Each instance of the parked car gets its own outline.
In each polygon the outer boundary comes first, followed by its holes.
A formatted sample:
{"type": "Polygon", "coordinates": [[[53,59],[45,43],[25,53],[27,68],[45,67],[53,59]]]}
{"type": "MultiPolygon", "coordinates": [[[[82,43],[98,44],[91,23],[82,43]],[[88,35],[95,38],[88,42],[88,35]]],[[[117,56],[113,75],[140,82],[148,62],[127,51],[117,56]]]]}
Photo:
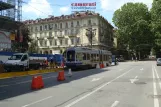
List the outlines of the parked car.
{"type": "Polygon", "coordinates": [[[160,66],[161,64],[161,58],[158,58],[157,61],[157,66],[160,66]]]}

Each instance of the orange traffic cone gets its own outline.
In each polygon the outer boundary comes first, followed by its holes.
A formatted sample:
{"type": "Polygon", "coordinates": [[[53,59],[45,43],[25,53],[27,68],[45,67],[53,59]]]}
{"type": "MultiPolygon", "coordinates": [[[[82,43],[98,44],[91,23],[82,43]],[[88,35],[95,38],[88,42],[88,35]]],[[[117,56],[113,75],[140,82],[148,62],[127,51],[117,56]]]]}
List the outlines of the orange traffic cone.
{"type": "Polygon", "coordinates": [[[65,80],[64,71],[60,71],[62,72],[59,72],[57,79],[59,81],[64,81],[65,80]]]}
{"type": "Polygon", "coordinates": [[[38,89],[39,87],[38,79],[37,76],[34,76],[32,79],[31,89],[38,89]]]}
{"type": "Polygon", "coordinates": [[[44,86],[44,85],[43,81],[42,76],[38,76],[39,88],[43,88],[44,86]]]}
{"type": "Polygon", "coordinates": [[[44,87],[44,82],[43,84],[42,76],[34,76],[32,80],[31,89],[39,89],[44,87]]]}
{"type": "Polygon", "coordinates": [[[64,64],[65,63],[61,62],[61,68],[64,68],[64,64]]]}
{"type": "Polygon", "coordinates": [[[102,62],[102,68],[104,68],[104,64],[102,62]]]}

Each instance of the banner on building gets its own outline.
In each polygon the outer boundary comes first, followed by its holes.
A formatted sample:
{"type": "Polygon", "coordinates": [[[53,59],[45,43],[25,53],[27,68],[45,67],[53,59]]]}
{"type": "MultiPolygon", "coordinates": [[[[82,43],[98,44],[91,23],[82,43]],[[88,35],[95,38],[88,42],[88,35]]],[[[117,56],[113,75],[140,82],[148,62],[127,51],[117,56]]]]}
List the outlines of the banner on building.
{"type": "Polygon", "coordinates": [[[76,11],[81,10],[92,10],[96,9],[96,2],[91,2],[93,3],[71,3],[71,9],[76,11]]]}
{"type": "Polygon", "coordinates": [[[11,43],[10,36],[10,32],[2,31],[0,31],[0,49],[4,49],[11,48],[11,43]]]}
{"type": "Polygon", "coordinates": [[[10,36],[10,40],[15,40],[15,34],[11,33],[10,36]]]}

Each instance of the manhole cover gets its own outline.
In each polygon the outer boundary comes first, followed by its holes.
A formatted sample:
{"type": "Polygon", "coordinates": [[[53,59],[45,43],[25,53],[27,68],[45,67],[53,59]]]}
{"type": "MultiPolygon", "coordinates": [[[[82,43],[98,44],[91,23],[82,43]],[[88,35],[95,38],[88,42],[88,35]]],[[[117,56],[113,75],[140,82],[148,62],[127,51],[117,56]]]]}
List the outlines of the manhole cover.
{"type": "Polygon", "coordinates": [[[135,84],[139,84],[142,85],[147,83],[144,82],[135,82],[135,84]]]}

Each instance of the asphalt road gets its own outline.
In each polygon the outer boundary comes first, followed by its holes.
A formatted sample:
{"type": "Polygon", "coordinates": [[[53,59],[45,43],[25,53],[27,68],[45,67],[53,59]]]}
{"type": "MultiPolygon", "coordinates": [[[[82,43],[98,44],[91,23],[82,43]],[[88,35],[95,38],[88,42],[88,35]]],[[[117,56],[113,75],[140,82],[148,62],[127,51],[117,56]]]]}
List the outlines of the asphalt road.
{"type": "Polygon", "coordinates": [[[67,71],[65,75],[66,80],[62,82],[58,82],[56,78],[59,73],[53,73],[43,74],[43,78],[45,86],[44,88],[36,91],[31,90],[31,84],[32,76],[15,78],[10,79],[0,80],[0,107],[157,107],[161,106],[161,76],[161,66],[157,66],[155,61],[143,61],[139,62],[123,62],[116,66],[113,66],[101,69],[94,69],[77,72],[73,72],[72,77],[68,77],[67,71]]]}

